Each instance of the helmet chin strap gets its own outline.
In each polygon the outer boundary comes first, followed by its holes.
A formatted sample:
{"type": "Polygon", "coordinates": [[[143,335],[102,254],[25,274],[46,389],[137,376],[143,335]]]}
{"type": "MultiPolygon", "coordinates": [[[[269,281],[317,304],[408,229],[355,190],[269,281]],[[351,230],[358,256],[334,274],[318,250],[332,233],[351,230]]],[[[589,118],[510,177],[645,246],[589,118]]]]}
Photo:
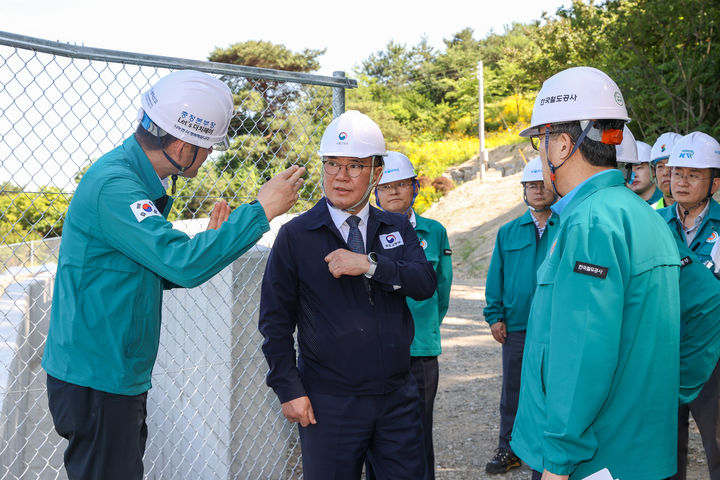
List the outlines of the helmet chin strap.
{"type": "MultiPolygon", "coordinates": [[[[523,198],[524,202],[531,211],[536,212],[543,212],[549,210],[551,207],[551,205],[548,205],[540,209],[531,206],[528,201],[526,191],[524,187],[523,190],[523,198]]],[[[556,195],[555,199],[556,197],[557,199],[557,193],[556,195]]]]}
{"type": "MultiPolygon", "coordinates": [[[[408,208],[404,213],[406,216],[412,210],[414,203],[419,193],[419,184],[416,178],[412,178],[413,188],[413,196],[410,204],[408,208]]],[[[384,211],[388,211],[384,208],[383,208],[379,200],[378,193],[378,187],[376,186],[374,190],[377,206],[384,211]]]]}
{"type": "MultiPolygon", "coordinates": [[[[546,124],[545,137],[544,141],[546,154],[546,162],[550,170],[550,177],[554,192],[560,197],[562,196],[557,189],[555,181],[556,181],[556,170],[563,166],[573,155],[594,126],[595,120],[588,120],[586,125],[570,153],[558,166],[554,166],[550,161],[549,156],[549,137],[551,124],[546,124]]],[[[581,126],[584,121],[581,121],[581,126]]]]}
{"type": "Polygon", "coordinates": [[[193,158],[190,164],[186,167],[181,167],[164,149],[162,145],[161,137],[156,137],[158,145],[160,149],[166,158],[171,164],[174,167],[179,171],[171,176],[172,180],[172,188],[171,193],[173,196],[176,192],[176,183],[178,175],[183,175],[186,170],[190,168],[194,164],[196,160],[198,155],[199,147],[193,145],[194,149],[194,153],[193,158]]]}
{"type": "MultiPolygon", "coordinates": [[[[375,156],[371,158],[370,175],[368,186],[363,196],[357,203],[350,207],[340,210],[350,213],[354,213],[354,210],[359,206],[365,203],[369,198],[372,192],[374,187],[373,182],[374,178],[375,160],[375,156]]],[[[323,168],[323,174],[322,191],[328,203],[332,206],[336,208],[333,204],[327,197],[324,187],[324,179],[325,173],[323,168]]]]}

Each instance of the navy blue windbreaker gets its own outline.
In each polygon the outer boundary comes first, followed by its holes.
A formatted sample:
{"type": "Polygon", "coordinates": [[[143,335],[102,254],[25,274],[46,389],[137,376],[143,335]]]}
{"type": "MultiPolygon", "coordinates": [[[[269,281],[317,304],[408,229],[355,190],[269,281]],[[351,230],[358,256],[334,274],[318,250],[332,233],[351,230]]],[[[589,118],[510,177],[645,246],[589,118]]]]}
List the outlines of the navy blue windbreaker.
{"type": "Polygon", "coordinates": [[[330,273],[324,258],[338,248],[350,249],[333,223],[324,197],[313,208],[284,225],[280,230],[267,263],[262,285],[259,322],[259,329],[265,339],[262,348],[269,366],[267,383],[276,393],[282,403],[305,395],[309,392],[343,395],[382,394],[393,390],[404,383],[410,370],[410,347],[414,334],[413,319],[406,303],[406,296],[419,300],[430,298],[436,290],[435,272],[428,261],[406,216],[385,212],[370,206],[365,250],[377,254],[377,268],[372,278],[346,276],[336,279],[330,273]],[[384,248],[380,238],[391,234],[396,238],[391,247],[384,248]],[[293,336],[297,327],[299,349],[297,365],[293,336]]]}

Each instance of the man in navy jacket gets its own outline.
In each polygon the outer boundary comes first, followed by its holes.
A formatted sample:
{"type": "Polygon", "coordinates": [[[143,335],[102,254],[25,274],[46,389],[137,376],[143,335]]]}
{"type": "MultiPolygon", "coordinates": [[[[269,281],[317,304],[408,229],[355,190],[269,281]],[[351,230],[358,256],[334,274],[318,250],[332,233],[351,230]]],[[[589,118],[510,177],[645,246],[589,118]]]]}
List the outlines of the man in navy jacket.
{"type": "Polygon", "coordinates": [[[262,287],[259,327],[265,339],[262,348],[270,368],[266,381],[279,397],[285,418],[299,424],[303,461],[303,474],[306,479],[346,478],[359,480],[366,455],[379,478],[424,479],[428,472],[422,451],[422,425],[417,390],[410,372],[410,348],[414,333],[413,320],[406,303],[406,296],[419,300],[431,297],[437,285],[434,270],[428,261],[406,216],[384,212],[369,206],[368,197],[382,173],[382,157],[386,154],[384,140],[375,122],[359,112],[349,111],[332,121],[322,139],[324,197],[312,209],[282,226],[268,261],[262,287]],[[297,327],[299,351],[297,365],[293,335],[297,327]]]}

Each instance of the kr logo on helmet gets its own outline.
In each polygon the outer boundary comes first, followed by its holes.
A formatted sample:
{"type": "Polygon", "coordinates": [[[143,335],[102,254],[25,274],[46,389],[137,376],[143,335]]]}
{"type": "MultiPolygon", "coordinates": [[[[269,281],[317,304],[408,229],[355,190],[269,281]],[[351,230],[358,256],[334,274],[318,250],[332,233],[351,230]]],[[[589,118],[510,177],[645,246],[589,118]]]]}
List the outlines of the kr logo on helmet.
{"type": "Polygon", "coordinates": [[[683,149],[679,155],[679,158],[683,158],[692,159],[694,154],[694,152],[693,150],[685,149],[684,150],[683,149]]]}
{"type": "Polygon", "coordinates": [[[345,132],[340,132],[338,136],[339,140],[343,141],[346,140],[347,136],[347,133],[345,132]]]}

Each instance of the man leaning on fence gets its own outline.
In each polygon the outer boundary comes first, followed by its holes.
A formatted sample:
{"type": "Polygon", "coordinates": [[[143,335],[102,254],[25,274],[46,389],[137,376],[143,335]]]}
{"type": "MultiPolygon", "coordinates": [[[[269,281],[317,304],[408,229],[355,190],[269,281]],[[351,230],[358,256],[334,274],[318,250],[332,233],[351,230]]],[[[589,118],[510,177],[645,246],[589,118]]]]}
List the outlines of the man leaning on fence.
{"type": "Polygon", "coordinates": [[[214,77],[196,71],[177,71],[164,77],[142,95],[137,132],[90,167],[78,185],[65,220],[56,276],[50,325],[42,365],[46,371],[49,407],[57,432],[69,442],[63,458],[69,479],[142,479],[143,457],[147,437],[146,402],[159,341],[163,289],[196,286],[212,277],[258,241],[269,228],[268,221],[287,210],[295,203],[305,169],[294,166],[278,175],[261,188],[256,200],[231,212],[226,202],[218,202],[211,215],[208,230],[190,238],[166,221],[173,199],[165,194],[163,180],[172,175],[173,187],[177,176],[194,177],[212,150],[220,144],[227,146],[227,129],[234,110],[230,88],[214,77]]]}
{"type": "Polygon", "coordinates": [[[382,172],[382,157],[386,155],[384,139],[377,125],[366,115],[351,110],[335,119],[327,128],[322,139],[324,197],[312,209],[282,226],[268,260],[262,286],[259,326],[265,340],[262,348],[270,368],[267,381],[278,396],[286,419],[299,423],[304,479],[359,479],[366,455],[379,479],[425,480],[427,474],[419,396],[414,378],[410,373],[410,348],[415,327],[405,298],[428,299],[436,292],[436,276],[406,215],[379,211],[367,202],[382,172]],[[296,327],[299,352],[297,363],[293,337],[296,327]]]}

